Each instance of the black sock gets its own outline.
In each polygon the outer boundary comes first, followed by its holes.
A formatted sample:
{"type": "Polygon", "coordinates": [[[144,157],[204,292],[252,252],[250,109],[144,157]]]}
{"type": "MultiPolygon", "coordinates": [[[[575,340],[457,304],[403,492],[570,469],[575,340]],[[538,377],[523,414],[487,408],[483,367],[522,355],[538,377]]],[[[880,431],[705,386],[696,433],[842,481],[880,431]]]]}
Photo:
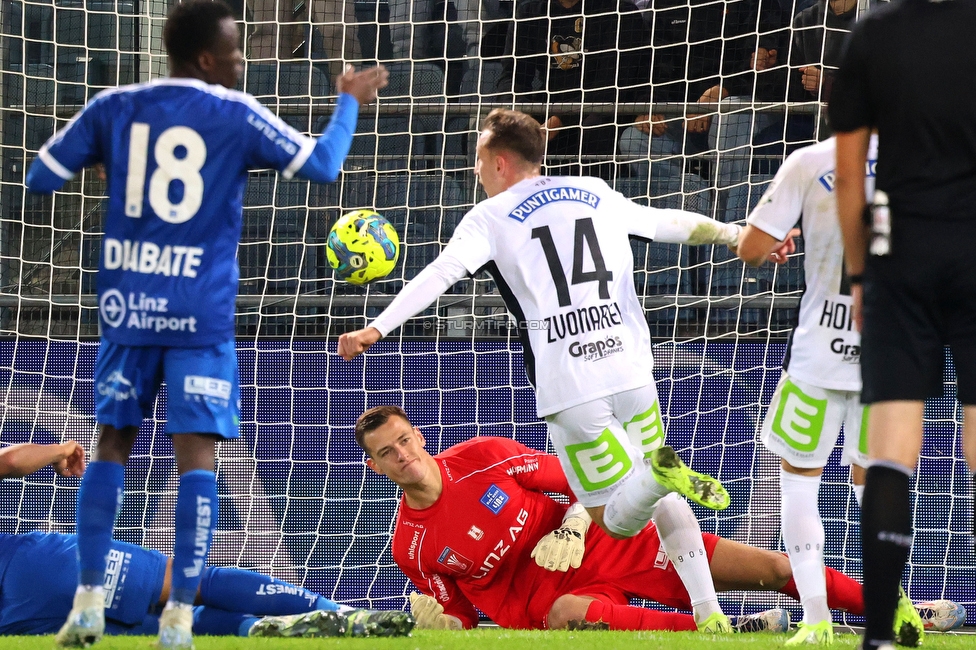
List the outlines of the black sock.
{"type": "Polygon", "coordinates": [[[898,469],[882,465],[874,465],[867,470],[861,521],[862,551],[864,576],[865,630],[865,650],[882,642],[892,643],[894,614],[899,597],[899,585],[909,555],[912,538],[912,514],[909,483],[910,476],[898,469]]]}

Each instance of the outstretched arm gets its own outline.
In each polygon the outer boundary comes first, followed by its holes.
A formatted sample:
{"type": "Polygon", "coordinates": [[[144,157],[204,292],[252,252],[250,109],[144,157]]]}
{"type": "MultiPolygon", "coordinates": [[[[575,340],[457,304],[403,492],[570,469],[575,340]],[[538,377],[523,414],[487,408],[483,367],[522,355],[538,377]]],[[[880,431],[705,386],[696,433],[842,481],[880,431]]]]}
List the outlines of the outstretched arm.
{"type": "Polygon", "coordinates": [[[360,355],[374,343],[427,307],[455,283],[467,275],[467,270],[462,263],[451,255],[442,254],[417,275],[397,296],[378,318],[363,329],[341,335],[338,344],[338,354],[348,361],[360,355]]]}
{"type": "Polygon", "coordinates": [[[794,238],[800,234],[799,229],[792,229],[786,239],[781,241],[750,223],[742,230],[736,250],[737,255],[748,265],[757,267],[767,260],[780,264],[785,263],[789,255],[796,251],[796,246],[794,238]]]}
{"type": "Polygon", "coordinates": [[[0,478],[17,478],[25,476],[48,465],[52,465],[56,472],[63,476],[71,476],[80,477],[85,471],[85,452],[82,446],[76,442],[70,440],[60,444],[34,444],[30,443],[13,445],[0,450],[0,478]]]}
{"type": "Polygon", "coordinates": [[[724,223],[699,214],[677,209],[665,209],[642,207],[639,215],[630,220],[629,234],[658,242],[694,245],[711,244],[725,244],[734,249],[738,242],[742,228],[736,224],[724,223]]]}

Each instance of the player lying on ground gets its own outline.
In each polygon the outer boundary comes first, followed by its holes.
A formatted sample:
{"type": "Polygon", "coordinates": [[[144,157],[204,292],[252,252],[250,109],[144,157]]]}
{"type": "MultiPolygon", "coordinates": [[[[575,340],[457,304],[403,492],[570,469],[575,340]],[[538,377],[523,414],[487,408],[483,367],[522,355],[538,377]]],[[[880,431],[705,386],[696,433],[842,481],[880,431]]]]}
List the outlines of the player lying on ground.
{"type": "Polygon", "coordinates": [[[0,449],[0,478],[16,478],[23,477],[51,464],[55,472],[62,476],[71,477],[79,477],[83,475],[86,467],[84,448],[77,442],[70,440],[57,444],[41,444],[27,443],[10,445],[0,449]]]}
{"type": "Polygon", "coordinates": [[[387,309],[364,329],[341,335],[337,352],[349,361],[428,306],[456,282],[483,269],[492,275],[518,325],[527,378],[535,386],[538,415],[546,420],[548,434],[574,493],[599,526],[615,537],[634,537],[651,519],[659,499],[676,490],[708,508],[723,509],[730,497],[716,479],[688,471],[664,444],[664,431],[654,378],[651,342],[644,312],[633,284],[634,262],[630,237],[676,244],[736,244],[741,228],[686,211],[639,206],[596,177],[546,177],[540,173],[547,141],[540,124],[522,112],[496,108],[486,117],[478,140],[475,172],[488,197],[464,216],[443,252],[400,292],[387,309]]]}
{"type": "MultiPolygon", "coordinates": [[[[203,571],[193,613],[193,633],[206,635],[273,636],[396,636],[408,634],[415,624],[410,613],[396,611],[386,612],[348,608],[305,589],[255,572],[225,567],[206,567],[203,571]]],[[[35,532],[22,535],[0,535],[0,635],[52,634],[58,631],[70,609],[75,591],[78,561],[76,535],[35,532]]],[[[108,557],[105,591],[106,633],[118,635],[150,635],[159,632],[159,612],[166,603],[171,589],[173,560],[160,552],[113,540],[108,557]]]]}
{"type": "MultiPolygon", "coordinates": [[[[367,466],[395,482],[403,491],[392,543],[394,561],[425,596],[413,598],[414,613],[420,627],[471,628],[479,622],[475,606],[500,626],[513,628],[562,629],[574,622],[601,623],[616,631],[641,629],[731,631],[731,625],[718,606],[715,590],[777,591],[797,598],[788,557],[703,533],[688,504],[675,494],[659,500],[655,523],[628,540],[616,540],[588,522],[582,508],[561,505],[546,493],[570,495],[569,485],[555,457],[504,438],[479,437],[432,456],[424,448],[425,440],[398,406],[380,406],[365,412],[356,423],[356,440],[368,455],[367,466]],[[645,598],[696,614],[667,613],[629,606],[630,598],[645,598]],[[540,564],[567,571],[544,570],[540,564]]],[[[857,614],[864,612],[860,584],[840,572],[826,568],[828,606],[857,614]]],[[[754,626],[785,630],[785,625],[768,617],[752,622],[754,626]]],[[[921,626],[916,610],[907,602],[899,614],[921,626]]]]}

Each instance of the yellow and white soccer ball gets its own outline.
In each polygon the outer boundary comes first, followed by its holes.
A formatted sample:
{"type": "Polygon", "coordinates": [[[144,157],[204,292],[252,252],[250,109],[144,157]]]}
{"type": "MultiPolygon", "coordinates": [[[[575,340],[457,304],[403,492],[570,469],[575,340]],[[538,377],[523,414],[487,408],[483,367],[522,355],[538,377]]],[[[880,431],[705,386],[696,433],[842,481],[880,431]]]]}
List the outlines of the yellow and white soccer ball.
{"type": "Polygon", "coordinates": [[[367,209],[363,209],[344,214],[332,227],[327,242],[327,258],[337,277],[352,284],[361,285],[383,278],[390,274],[395,267],[399,254],[399,240],[396,230],[388,221],[375,211],[367,209]]]}

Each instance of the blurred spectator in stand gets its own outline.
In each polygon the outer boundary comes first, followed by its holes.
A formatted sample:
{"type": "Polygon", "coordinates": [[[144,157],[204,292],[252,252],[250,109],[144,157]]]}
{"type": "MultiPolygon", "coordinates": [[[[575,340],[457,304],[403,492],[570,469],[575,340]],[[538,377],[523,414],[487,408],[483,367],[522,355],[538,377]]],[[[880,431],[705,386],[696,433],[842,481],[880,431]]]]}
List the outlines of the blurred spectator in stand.
{"type": "MultiPolygon", "coordinates": [[[[516,20],[513,26],[514,59],[510,59],[499,83],[499,93],[513,92],[516,102],[559,103],[647,103],[650,97],[650,35],[631,0],[522,0],[516,4],[516,20]]],[[[581,173],[580,161],[590,156],[610,156],[615,153],[619,125],[633,124],[639,115],[583,109],[576,111],[550,111],[544,115],[534,115],[548,130],[547,156],[568,157],[547,166],[551,173],[581,173]]],[[[604,162],[594,169],[588,168],[585,173],[609,179],[613,172],[613,164],[604,162]]]]}
{"type": "MultiPolygon", "coordinates": [[[[715,103],[721,101],[784,101],[787,95],[784,60],[789,15],[776,0],[735,0],[719,4],[697,0],[639,0],[645,22],[652,36],[653,58],[651,99],[653,103],[715,103]]],[[[715,149],[722,152],[752,144],[754,135],[773,126],[773,116],[749,110],[723,115],[721,127],[711,114],[700,115],[693,112],[683,116],[656,114],[624,133],[621,139],[621,153],[634,158],[648,155],[661,161],[653,165],[652,173],[655,177],[680,175],[685,164],[680,156],[715,149]]],[[[741,160],[724,166],[717,175],[723,185],[748,174],[748,160],[741,160]]]]}
{"type": "Polygon", "coordinates": [[[495,40],[489,35],[507,20],[511,20],[512,3],[501,0],[389,0],[390,30],[394,58],[399,60],[432,61],[440,65],[447,60],[448,95],[457,94],[461,82],[460,75],[455,75],[453,62],[463,60],[465,64],[461,72],[476,89],[482,46],[485,40],[495,40]]]}
{"type": "Polygon", "coordinates": [[[247,0],[254,26],[248,41],[246,56],[247,60],[276,59],[282,61],[294,58],[298,54],[300,59],[307,57],[309,53],[300,51],[308,38],[307,29],[309,18],[313,27],[321,32],[328,61],[331,84],[343,73],[344,62],[358,60],[362,58],[357,32],[354,0],[306,0],[300,3],[293,0],[247,0]]]}
{"type": "MultiPolygon", "coordinates": [[[[793,19],[793,43],[790,55],[790,100],[795,101],[819,101],[825,103],[829,101],[835,72],[839,64],[844,40],[855,22],[857,11],[857,0],[818,0],[815,4],[799,12],[793,19]]],[[[813,132],[814,121],[812,116],[806,119],[808,138],[822,139],[832,134],[825,120],[827,112],[823,112],[818,135],[813,132]]]]}

